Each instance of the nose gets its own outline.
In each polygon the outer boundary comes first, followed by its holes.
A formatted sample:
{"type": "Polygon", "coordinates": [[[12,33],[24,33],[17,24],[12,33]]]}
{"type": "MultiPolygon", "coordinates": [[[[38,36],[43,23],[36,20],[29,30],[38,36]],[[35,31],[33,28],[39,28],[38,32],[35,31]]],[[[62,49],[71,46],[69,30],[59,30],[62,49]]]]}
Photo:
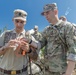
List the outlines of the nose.
{"type": "Polygon", "coordinates": [[[44,16],[47,16],[46,12],[45,11],[44,16]]]}
{"type": "Polygon", "coordinates": [[[18,26],[21,26],[21,24],[22,23],[18,22],[18,26]]]}
{"type": "Polygon", "coordinates": [[[45,16],[46,20],[48,17],[46,14],[45,16]]]}
{"type": "Polygon", "coordinates": [[[48,15],[48,14],[44,13],[44,15],[47,19],[48,15]]]}

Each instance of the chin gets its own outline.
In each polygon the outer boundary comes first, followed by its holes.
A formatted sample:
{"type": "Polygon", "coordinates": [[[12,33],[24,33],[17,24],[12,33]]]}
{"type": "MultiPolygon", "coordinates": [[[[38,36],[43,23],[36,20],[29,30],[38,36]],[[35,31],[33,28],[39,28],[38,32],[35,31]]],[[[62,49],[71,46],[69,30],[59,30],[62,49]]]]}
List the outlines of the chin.
{"type": "Polygon", "coordinates": [[[23,30],[21,28],[17,28],[17,30],[23,30]]]}
{"type": "Polygon", "coordinates": [[[52,22],[48,20],[49,24],[50,23],[52,22]]]}

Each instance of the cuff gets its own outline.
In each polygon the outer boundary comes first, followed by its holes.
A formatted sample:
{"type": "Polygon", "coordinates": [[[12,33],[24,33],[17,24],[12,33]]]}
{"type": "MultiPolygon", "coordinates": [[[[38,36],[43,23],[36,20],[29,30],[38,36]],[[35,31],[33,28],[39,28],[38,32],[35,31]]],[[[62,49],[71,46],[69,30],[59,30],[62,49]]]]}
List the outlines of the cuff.
{"type": "Polygon", "coordinates": [[[32,42],[32,40],[30,40],[29,44],[33,43],[32,42]]]}
{"type": "Polygon", "coordinates": [[[76,63],[76,54],[74,54],[70,53],[67,58],[67,60],[75,61],[76,63]]]}
{"type": "Polygon", "coordinates": [[[41,43],[39,42],[37,42],[37,49],[40,50],[41,48],[41,43]]]}
{"type": "Polygon", "coordinates": [[[31,53],[32,51],[31,47],[29,51],[29,52],[26,53],[31,53]]]}

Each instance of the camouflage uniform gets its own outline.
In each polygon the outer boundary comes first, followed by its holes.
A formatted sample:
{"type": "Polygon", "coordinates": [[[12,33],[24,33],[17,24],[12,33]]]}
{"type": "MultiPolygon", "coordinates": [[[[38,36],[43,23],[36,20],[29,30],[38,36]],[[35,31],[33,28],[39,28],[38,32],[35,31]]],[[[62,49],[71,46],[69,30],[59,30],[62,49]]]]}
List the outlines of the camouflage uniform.
{"type": "Polygon", "coordinates": [[[42,38],[41,33],[38,32],[31,35],[37,40],[37,41],[41,39],[42,38]]]}
{"type": "MultiPolygon", "coordinates": [[[[59,19],[66,22],[67,20],[68,19],[64,16],[61,16],[59,19]]],[[[76,64],[73,72],[73,75],[75,73],[76,75],[76,64]]],[[[76,29],[76,24],[72,23],[72,24],[76,29]]]]}
{"type": "Polygon", "coordinates": [[[75,41],[76,43],[75,39],[76,41],[75,30],[73,27],[71,23],[66,23],[65,25],[65,22],[60,21],[55,25],[51,25],[45,28],[45,29],[42,34],[43,37],[41,41],[40,40],[41,46],[42,47],[46,46],[45,57],[44,61],[42,61],[44,64],[44,74],[47,75],[60,75],[66,71],[67,63],[67,59],[74,61],[76,61],[75,57],[76,53],[75,49],[76,49],[75,41]]]}
{"type": "Polygon", "coordinates": [[[44,74],[42,75],[63,75],[61,74],[65,73],[67,66],[67,60],[71,60],[70,63],[71,61],[76,62],[76,50],[75,52],[76,48],[76,30],[74,26],[70,23],[68,22],[64,22],[60,20],[59,21],[58,14],[58,8],[56,3],[52,3],[50,4],[46,4],[43,8],[43,12],[40,14],[46,17],[45,18],[49,21],[47,22],[52,23],[47,27],[46,27],[42,33],[42,37],[44,37],[39,41],[41,42],[37,44],[37,48],[40,49],[38,48],[43,48],[45,45],[45,55],[44,59],[45,58],[42,62],[44,65],[44,74]]]}

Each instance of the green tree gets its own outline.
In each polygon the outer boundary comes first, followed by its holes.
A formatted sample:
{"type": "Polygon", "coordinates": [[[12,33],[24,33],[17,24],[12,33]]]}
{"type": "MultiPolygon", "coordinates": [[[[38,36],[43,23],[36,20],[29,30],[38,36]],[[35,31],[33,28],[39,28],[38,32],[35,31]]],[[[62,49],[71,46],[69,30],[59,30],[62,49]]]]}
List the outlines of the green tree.
{"type": "Polygon", "coordinates": [[[7,30],[7,25],[3,28],[3,32],[7,30]]]}
{"type": "Polygon", "coordinates": [[[0,28],[0,33],[1,35],[2,31],[0,28]]]}

